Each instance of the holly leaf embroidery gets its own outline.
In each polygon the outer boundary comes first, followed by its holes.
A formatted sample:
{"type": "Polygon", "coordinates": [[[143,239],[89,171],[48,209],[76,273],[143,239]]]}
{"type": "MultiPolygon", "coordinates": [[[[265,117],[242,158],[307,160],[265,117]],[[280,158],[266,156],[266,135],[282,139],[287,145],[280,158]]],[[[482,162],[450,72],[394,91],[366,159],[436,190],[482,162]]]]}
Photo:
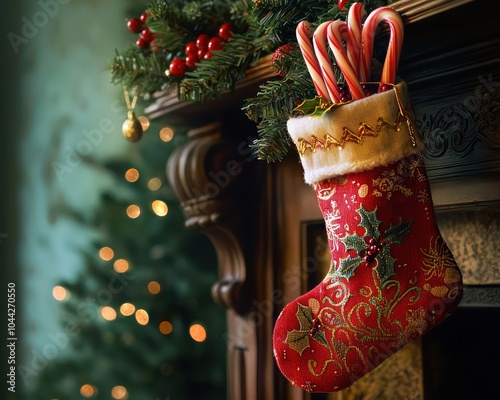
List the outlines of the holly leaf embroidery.
{"type": "Polygon", "coordinates": [[[371,237],[377,239],[380,235],[379,230],[379,226],[381,222],[376,218],[377,206],[373,211],[369,212],[361,205],[358,211],[361,218],[361,222],[357,225],[365,228],[366,232],[366,236],[371,237]]]}
{"type": "Polygon", "coordinates": [[[381,223],[377,218],[377,207],[372,211],[367,211],[362,204],[357,211],[360,217],[360,223],[357,225],[365,229],[365,236],[361,237],[356,234],[348,235],[341,239],[346,251],[353,250],[357,253],[355,257],[350,257],[340,260],[340,265],[336,272],[338,276],[348,279],[354,275],[357,268],[363,264],[370,265],[373,263],[382,284],[389,279],[395,274],[395,267],[396,259],[391,256],[390,250],[392,244],[401,244],[404,237],[410,233],[411,220],[406,222],[401,219],[395,227],[392,223],[381,238],[379,227],[381,223]],[[368,253],[368,239],[373,239],[377,242],[381,243],[380,247],[373,253],[368,253]]]}
{"type": "Polygon", "coordinates": [[[403,222],[401,218],[399,224],[395,226],[391,225],[384,233],[384,240],[392,244],[396,243],[401,245],[403,237],[410,233],[410,227],[413,221],[403,222]]]}
{"type": "Polygon", "coordinates": [[[310,308],[299,303],[296,316],[300,326],[300,330],[293,330],[288,332],[285,341],[289,346],[292,349],[296,351],[301,355],[305,349],[310,348],[310,338],[314,339],[318,343],[328,348],[329,347],[325,332],[319,329],[315,329],[312,334],[310,332],[313,327],[313,316],[310,308]]]}
{"type": "Polygon", "coordinates": [[[285,341],[289,346],[292,349],[296,351],[301,355],[306,348],[310,347],[309,333],[304,331],[293,330],[288,332],[285,341]]]}
{"type": "Polygon", "coordinates": [[[391,256],[390,252],[390,248],[388,245],[383,248],[381,252],[377,258],[377,264],[375,268],[379,277],[380,281],[383,283],[395,275],[395,267],[396,259],[391,256]]]}
{"type": "Polygon", "coordinates": [[[353,276],[357,267],[363,263],[363,259],[361,257],[357,257],[355,258],[351,258],[341,259],[339,269],[338,267],[337,274],[339,276],[348,279],[353,276]]]}
{"type": "Polygon", "coordinates": [[[365,240],[361,237],[356,234],[353,235],[347,235],[343,238],[340,241],[344,243],[346,251],[347,250],[354,250],[358,252],[365,248],[366,244],[365,240]]]}

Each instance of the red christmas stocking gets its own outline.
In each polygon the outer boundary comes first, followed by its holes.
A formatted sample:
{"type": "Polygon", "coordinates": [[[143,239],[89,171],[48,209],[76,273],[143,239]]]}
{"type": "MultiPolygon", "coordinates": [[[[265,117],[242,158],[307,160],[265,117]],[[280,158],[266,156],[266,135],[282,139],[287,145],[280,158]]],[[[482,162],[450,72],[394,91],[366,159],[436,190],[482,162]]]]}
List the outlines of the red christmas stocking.
{"type": "Polygon", "coordinates": [[[311,392],[328,392],[342,390],[373,369],[393,353],[442,322],[458,306],[462,293],[461,274],[437,227],[427,176],[420,152],[423,146],[412,125],[410,107],[404,83],[400,83],[392,89],[330,110],[321,118],[305,116],[291,119],[287,127],[301,157],[306,182],[314,186],[325,222],[331,253],[331,269],[319,285],[286,306],[276,321],[273,340],[275,357],[282,374],[295,385],[311,392]]]}

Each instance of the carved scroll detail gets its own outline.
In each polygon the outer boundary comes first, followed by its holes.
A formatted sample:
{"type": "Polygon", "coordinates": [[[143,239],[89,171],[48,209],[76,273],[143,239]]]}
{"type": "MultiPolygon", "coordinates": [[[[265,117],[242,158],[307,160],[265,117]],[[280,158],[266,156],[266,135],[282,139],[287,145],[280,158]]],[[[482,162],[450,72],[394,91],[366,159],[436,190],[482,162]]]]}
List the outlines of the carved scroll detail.
{"type": "Polygon", "coordinates": [[[167,176],[180,202],[186,217],[185,226],[198,229],[208,236],[216,250],[219,267],[219,281],[212,286],[212,294],[216,302],[224,307],[233,309],[238,312],[243,312],[247,306],[245,292],[247,276],[247,265],[241,244],[244,240],[246,230],[242,228],[244,215],[234,210],[245,200],[241,198],[244,193],[239,188],[244,168],[244,159],[223,141],[220,124],[214,123],[188,132],[190,141],[175,151],[170,158],[167,165],[167,176]]]}

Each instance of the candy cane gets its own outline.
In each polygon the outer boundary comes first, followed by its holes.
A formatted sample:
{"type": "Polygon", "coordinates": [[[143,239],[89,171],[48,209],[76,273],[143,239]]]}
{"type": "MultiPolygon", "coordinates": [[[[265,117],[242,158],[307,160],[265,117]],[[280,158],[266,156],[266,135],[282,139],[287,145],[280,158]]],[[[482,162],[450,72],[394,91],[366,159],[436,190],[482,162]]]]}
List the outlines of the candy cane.
{"type": "Polygon", "coordinates": [[[364,98],[364,92],[362,88],[357,74],[348,59],[342,40],[342,36],[347,37],[348,26],[346,22],[338,20],[334,20],[329,26],[328,33],[328,41],[333,52],[337,64],[342,72],[349,87],[352,98],[356,100],[364,98]]]}
{"type": "Polygon", "coordinates": [[[323,80],[321,69],[317,60],[311,40],[313,33],[308,22],[306,21],[301,21],[297,26],[296,33],[298,44],[315,87],[318,95],[328,100],[329,100],[329,97],[327,89],[323,80]]]}
{"type": "Polygon", "coordinates": [[[329,54],[328,53],[326,41],[327,41],[327,29],[332,22],[332,20],[319,25],[314,32],[313,37],[313,43],[316,55],[319,63],[329,96],[329,101],[337,103],[340,102],[340,91],[336,81],[335,76],[329,54]]]}
{"type": "Polygon", "coordinates": [[[361,52],[362,38],[362,20],[366,15],[366,11],[364,5],[360,1],[352,4],[349,10],[347,24],[348,22],[348,30],[347,53],[348,58],[354,70],[359,76],[361,52]]]}
{"type": "Polygon", "coordinates": [[[390,83],[394,83],[400,56],[404,34],[403,22],[399,14],[393,9],[389,7],[381,7],[374,10],[366,19],[362,32],[362,52],[360,74],[361,81],[368,81],[370,78],[370,72],[372,61],[374,39],[377,27],[383,20],[390,25],[390,38],[387,52],[380,80],[380,85],[390,83]]]}

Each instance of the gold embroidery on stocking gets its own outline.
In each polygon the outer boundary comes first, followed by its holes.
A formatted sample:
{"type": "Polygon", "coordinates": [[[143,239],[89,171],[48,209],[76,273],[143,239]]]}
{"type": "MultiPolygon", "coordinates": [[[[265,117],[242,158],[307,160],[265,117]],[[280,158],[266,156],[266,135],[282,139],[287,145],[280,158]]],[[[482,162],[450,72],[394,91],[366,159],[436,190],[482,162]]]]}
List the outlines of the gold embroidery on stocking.
{"type": "Polygon", "coordinates": [[[383,117],[379,117],[375,128],[365,122],[360,122],[358,126],[357,132],[345,126],[342,129],[342,134],[339,140],[329,134],[325,134],[323,138],[319,138],[315,135],[311,135],[310,139],[298,138],[296,145],[299,154],[303,155],[308,152],[316,152],[317,149],[322,150],[328,150],[333,147],[344,148],[345,144],[351,142],[357,144],[362,144],[364,137],[377,137],[382,128],[387,127],[399,133],[402,122],[407,124],[408,130],[412,147],[417,147],[415,130],[412,123],[412,113],[411,108],[406,109],[403,105],[396,87],[393,88],[399,112],[395,121],[389,121],[383,117]]]}

